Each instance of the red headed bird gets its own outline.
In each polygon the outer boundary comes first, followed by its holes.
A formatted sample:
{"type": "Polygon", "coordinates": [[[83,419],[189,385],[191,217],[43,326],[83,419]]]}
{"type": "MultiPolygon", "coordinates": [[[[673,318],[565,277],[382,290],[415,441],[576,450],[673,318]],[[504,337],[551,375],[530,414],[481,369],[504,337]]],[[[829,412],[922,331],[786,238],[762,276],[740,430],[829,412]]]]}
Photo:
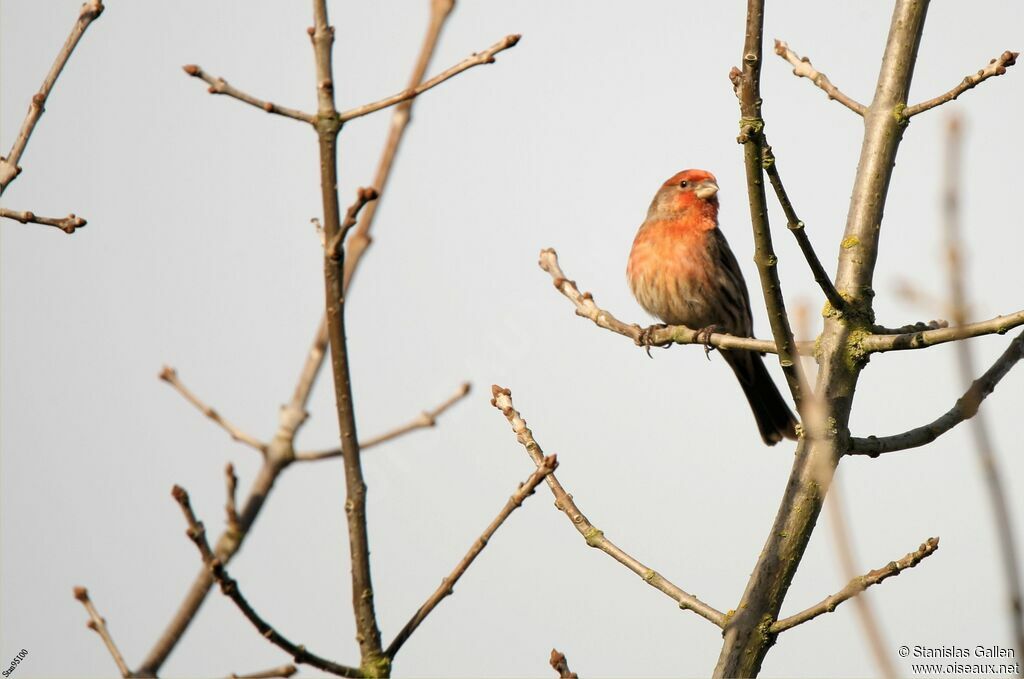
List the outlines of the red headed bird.
{"type": "MultiPolygon", "coordinates": [[[[718,225],[718,186],[714,175],[704,170],[691,169],[679,172],[664,183],[655,196],[634,240],[627,267],[627,279],[634,295],[645,310],[668,324],[683,325],[710,333],[711,328],[737,336],[752,337],[752,315],[746,284],[736,259],[718,225]]],[[[720,350],[721,354],[736,375],[753,412],[762,438],[767,445],[774,445],[783,438],[796,439],[796,419],[765,367],[761,354],[743,350],[720,350]]]]}

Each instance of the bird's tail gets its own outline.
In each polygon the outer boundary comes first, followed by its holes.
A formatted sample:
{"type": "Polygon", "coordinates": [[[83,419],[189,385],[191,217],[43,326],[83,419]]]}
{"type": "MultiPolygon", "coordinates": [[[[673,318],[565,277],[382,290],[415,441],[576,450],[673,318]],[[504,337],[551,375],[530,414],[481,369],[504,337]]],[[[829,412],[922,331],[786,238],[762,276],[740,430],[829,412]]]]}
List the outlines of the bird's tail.
{"type": "Polygon", "coordinates": [[[733,370],[741,385],[754,415],[762,438],[767,445],[774,445],[784,438],[795,440],[797,420],[769,374],[760,355],[749,351],[736,351],[722,350],[720,353],[733,370]]]}

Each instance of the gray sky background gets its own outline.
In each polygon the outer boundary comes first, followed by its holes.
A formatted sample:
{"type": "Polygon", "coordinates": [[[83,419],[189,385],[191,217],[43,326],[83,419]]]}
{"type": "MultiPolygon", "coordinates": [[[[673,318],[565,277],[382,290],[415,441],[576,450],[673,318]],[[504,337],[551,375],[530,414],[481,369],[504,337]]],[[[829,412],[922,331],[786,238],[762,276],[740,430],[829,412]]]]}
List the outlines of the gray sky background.
{"type": "MultiPolygon", "coordinates": [[[[578,318],[535,264],[541,247],[557,247],[565,272],[623,320],[648,323],[624,284],[625,255],[656,187],[680,168],[708,168],[721,180],[721,223],[750,283],[756,281],[729,69],[742,55],[743,7],[741,2],[544,3],[459,1],[430,71],[436,72],[514,31],[525,35],[520,45],[422,97],[378,215],[373,245],[352,288],[348,325],[360,432],[367,437],[406,421],[471,379],[476,390],[438,424],[366,454],[375,593],[384,637],[389,641],[465,551],[533,466],[489,401],[489,384],[507,385],[543,448],[560,456],[559,476],[592,521],[625,549],[722,611],[735,607],[773,519],[791,465],[791,447],[763,448],[741,393],[722,360],[689,346],[645,355],[629,342],[578,318]]],[[[211,531],[223,526],[223,465],[233,460],[246,489],[259,461],[155,378],[163,363],[175,365],[185,383],[245,430],[269,438],[295,381],[322,309],[321,251],[309,219],[320,214],[315,135],[302,125],[208,94],[179,67],[192,62],[259,97],[310,110],[316,107],[307,2],[112,2],[84,38],[53,93],[3,205],[58,216],[74,211],[90,221],[77,235],[7,221],[0,227],[2,283],[0,664],[28,648],[16,677],[113,676],[114,666],[70,590],[86,584],[130,664],[136,666],[164,626],[200,566],[169,488],[182,483],[211,531]]],[[[697,676],[709,674],[720,650],[720,633],[582,542],[543,489],[510,518],[460,584],[400,653],[395,676],[551,676],[546,656],[556,645],[583,676],[697,676]]],[[[870,592],[899,669],[898,645],[1010,646],[1005,595],[988,502],[965,426],[923,450],[843,462],[839,475],[862,571],[905,555],[929,536],[942,536],[938,554],[870,592]]],[[[943,124],[950,110],[968,116],[963,190],[975,319],[1022,308],[1019,112],[1024,104],[1024,66],[911,123],[894,174],[875,279],[877,320],[892,325],[944,315],[899,301],[894,291],[901,276],[939,297],[945,288],[938,219],[943,124]]],[[[340,662],[358,663],[350,605],[341,464],[331,461],[287,470],[231,570],[254,606],[285,634],[340,662]]],[[[783,177],[828,271],[834,269],[862,135],[859,120],[769,53],[763,75],[764,113],[783,177]]],[[[428,0],[331,3],[338,105],[349,108],[403,88],[426,25],[428,0]]],[[[771,3],[765,38],[783,37],[852,97],[870,100],[891,12],[889,2],[771,3]]],[[[856,435],[893,433],[930,421],[961,394],[951,346],[875,357],[861,379],[851,426],[856,435]]],[[[934,97],[1006,49],[1021,49],[1024,6],[1008,0],[976,6],[936,1],[929,14],[911,99],[934,97]]],[[[79,0],[0,2],[0,143],[8,149],[29,101],[76,17],[79,0]]],[[[164,669],[167,676],[221,676],[263,669],[287,661],[216,591],[164,669]]],[[[783,635],[764,665],[764,676],[864,676],[876,673],[851,605],[783,635]]],[[[1020,422],[1024,370],[1017,368],[985,404],[1005,470],[1019,540],[1024,540],[1020,422]]],[[[843,586],[827,519],[820,522],[782,612],[795,613],[843,586]]],[[[382,112],[350,123],[341,135],[341,196],[370,183],[390,114],[382,112]]],[[[786,297],[820,309],[820,295],[777,209],[772,216],[786,297]]],[[[317,449],[337,441],[329,378],[319,382],[299,445],[317,449]]],[[[973,339],[979,365],[991,364],[1010,337],[973,339]]],[[[756,332],[769,337],[764,311],[756,306],[756,332]]]]}

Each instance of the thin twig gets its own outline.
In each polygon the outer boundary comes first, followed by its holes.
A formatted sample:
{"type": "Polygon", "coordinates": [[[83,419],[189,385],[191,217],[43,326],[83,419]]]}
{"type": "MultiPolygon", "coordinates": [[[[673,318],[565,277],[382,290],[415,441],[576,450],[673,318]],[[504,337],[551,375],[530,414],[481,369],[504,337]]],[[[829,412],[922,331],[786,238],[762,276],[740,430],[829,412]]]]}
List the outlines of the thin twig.
{"type": "Polygon", "coordinates": [[[786,216],[788,229],[792,232],[812,272],[814,278],[833,308],[840,313],[846,309],[846,303],[834,286],[831,280],[820,261],[807,235],[804,222],[799,219],[779,175],[776,159],[769,144],[765,139],[763,159],[762,163],[771,183],[777,198],[786,216]]]}
{"type": "Polygon", "coordinates": [[[181,382],[175,368],[165,365],[157,377],[169,384],[190,403],[206,416],[226,431],[233,440],[240,442],[253,448],[266,455],[267,444],[243,431],[223,418],[216,409],[208,405],[192,392],[181,382]]]}
{"type": "MultiPolygon", "coordinates": [[[[432,410],[425,411],[409,422],[401,426],[360,443],[360,449],[363,451],[381,444],[418,429],[434,427],[438,417],[470,393],[471,387],[470,382],[464,382],[453,395],[432,410]]],[[[341,457],[343,454],[340,448],[334,448],[320,451],[296,453],[295,461],[313,461],[341,457]]]]}
{"type": "Polygon", "coordinates": [[[926,445],[977,413],[982,401],[993,392],[997,384],[1024,355],[1024,331],[1014,339],[1003,353],[982,376],[976,379],[951,409],[930,423],[899,434],[881,437],[850,438],[848,454],[876,457],[880,454],[908,449],[926,445]]]}
{"type": "MultiPolygon", "coordinates": [[[[410,99],[396,105],[393,110],[387,139],[377,166],[373,185],[381,194],[385,191],[392,167],[406,130],[412,119],[412,110],[416,99],[410,99]]],[[[430,0],[431,11],[427,29],[421,48],[408,83],[408,88],[414,88],[423,82],[428,67],[433,56],[443,28],[454,7],[454,0],[430,0]]],[[[372,241],[370,232],[380,201],[370,203],[360,214],[358,225],[347,242],[344,275],[344,288],[348,293],[353,275],[372,241]]]]}
{"type": "Polygon", "coordinates": [[[894,328],[878,325],[873,325],[871,329],[872,333],[878,335],[893,335],[913,333],[945,328],[949,327],[949,321],[938,319],[925,322],[918,322],[894,328]]]}
{"type": "Polygon", "coordinates": [[[356,224],[359,212],[369,203],[375,200],[379,197],[377,190],[371,187],[362,187],[358,189],[355,201],[348,207],[345,217],[340,226],[340,230],[327,246],[327,256],[337,261],[341,256],[341,248],[348,231],[356,224]]]}
{"type": "MultiPolygon", "coordinates": [[[[573,280],[568,279],[560,267],[556,251],[550,248],[540,251],[539,267],[551,276],[556,289],[574,304],[577,315],[590,320],[597,326],[632,339],[639,346],[667,346],[673,344],[695,344],[703,346],[706,337],[708,345],[723,349],[738,349],[768,353],[776,353],[775,343],[770,340],[739,337],[722,333],[703,334],[699,331],[681,325],[653,327],[646,331],[638,325],[624,323],[607,311],[597,306],[590,292],[581,293],[573,280]]],[[[814,342],[800,342],[796,347],[800,354],[813,354],[814,342]]]]}
{"type": "MultiPolygon", "coordinates": [[[[328,343],[327,323],[325,315],[320,321],[313,341],[307,355],[290,402],[280,410],[278,430],[269,445],[268,453],[251,487],[240,516],[240,533],[223,532],[218,538],[215,550],[222,563],[228,563],[240,547],[248,533],[248,529],[259,514],[277,478],[294,458],[293,444],[297,433],[307,418],[306,408],[312,388],[324,362],[328,343]]],[[[199,571],[177,611],[136,672],[141,676],[155,676],[190,625],[214,582],[209,570],[204,567],[199,571]]],[[[388,140],[381,156],[374,185],[381,192],[385,186],[401,139],[407,127],[415,99],[396,105],[388,140]]],[[[431,18],[425,39],[415,67],[413,85],[421,81],[434,50],[442,27],[453,8],[454,0],[431,0],[431,18]]],[[[374,201],[360,214],[360,222],[346,250],[344,282],[346,293],[352,276],[370,241],[369,232],[379,201],[374,201]]]]}
{"type": "Polygon", "coordinates": [[[23,223],[32,223],[56,227],[68,234],[74,233],[76,229],[84,227],[88,222],[84,219],[79,217],[72,213],[63,218],[55,218],[40,216],[31,211],[18,211],[0,207],[0,217],[7,218],[23,223]]]}
{"type": "MultiPolygon", "coordinates": [[[[621,549],[605,537],[603,532],[593,525],[579,509],[571,497],[552,472],[545,479],[555,498],[555,506],[566,515],[574,527],[584,538],[588,546],[596,548],[607,554],[643,579],[646,583],[670,597],[684,610],[691,610],[721,628],[726,623],[724,614],[678,587],[621,549]]],[[[494,385],[492,389],[492,405],[502,412],[512,427],[518,441],[539,468],[546,458],[526,422],[514,408],[510,390],[494,385]]]]}
{"type": "Polygon", "coordinates": [[[227,463],[225,470],[226,494],[226,524],[229,531],[240,532],[240,522],[237,510],[236,497],[237,483],[238,479],[232,463],[227,463]]]}
{"type": "MultiPolygon", "coordinates": [[[[883,214],[902,131],[901,123],[892,113],[906,98],[924,25],[927,3],[910,0],[896,0],[873,100],[864,117],[864,136],[843,237],[853,246],[839,249],[834,286],[844,292],[854,322],[827,315],[817,341],[816,359],[819,367],[815,390],[825,405],[825,418],[830,426],[825,436],[803,437],[798,443],[791,470],[774,520],[741,597],[724,631],[722,646],[713,677],[757,676],[776,636],[766,632],[765,621],[776,620],[811,539],[841,453],[861,366],[852,353],[853,335],[871,315],[872,282],[883,214]]],[[[755,108],[759,98],[746,87],[760,74],[765,5],[764,0],[747,0],[742,61],[741,103],[744,108],[742,124],[748,137],[761,131],[762,119],[745,111],[755,108]]],[[[759,159],[745,153],[745,165],[756,184],[759,159]]],[[[762,204],[755,192],[751,196],[753,218],[762,204]]]]}
{"type": "Polygon", "coordinates": [[[215,556],[205,537],[205,527],[196,517],[190,503],[188,494],[182,487],[175,485],[171,493],[182,510],[188,525],[187,535],[197,547],[204,563],[220,586],[223,593],[231,599],[263,637],[292,656],[295,662],[310,665],[338,676],[349,677],[359,677],[363,676],[359,669],[338,664],[307,651],[304,646],[294,644],[278,632],[257,613],[242,595],[237,583],[227,572],[222,562],[215,556]]]}
{"type": "Polygon", "coordinates": [[[229,675],[229,679],[276,679],[280,678],[285,679],[292,676],[298,672],[297,668],[293,665],[290,664],[257,672],[245,674],[239,674],[233,673],[229,675]]]}
{"type": "Polygon", "coordinates": [[[916,331],[900,334],[875,334],[864,337],[861,344],[862,349],[867,352],[882,352],[904,350],[921,349],[948,342],[992,334],[1004,334],[1008,331],[1024,324],[1024,309],[1011,314],[998,316],[988,320],[962,325],[957,325],[929,330],[916,331]]]}
{"type": "Polygon", "coordinates": [[[381,100],[345,111],[339,114],[339,119],[342,123],[394,105],[413,98],[440,84],[466,70],[478,65],[494,63],[496,54],[515,46],[521,40],[521,35],[515,34],[507,36],[482,52],[474,54],[455,65],[415,87],[409,88],[404,91],[381,100]]]}
{"type": "MultiPolygon", "coordinates": [[[[738,94],[740,113],[740,134],[736,141],[743,146],[744,162],[750,217],[755,248],[754,259],[757,266],[767,314],[778,352],[778,359],[798,411],[802,414],[804,400],[811,395],[801,364],[796,358],[797,351],[786,307],[778,270],[778,259],[774,251],[763,179],[767,145],[763,132],[764,122],[761,109],[760,80],[763,24],[759,24],[756,32],[748,22],[744,48],[744,56],[738,83],[738,94]]],[[[839,309],[846,309],[845,301],[839,309]]],[[[763,22],[763,12],[758,19],[763,22]]]]}
{"type": "MultiPolygon", "coordinates": [[[[1024,653],[1024,595],[1020,577],[1021,569],[1009,505],[1001,471],[1001,465],[984,413],[978,412],[968,427],[974,439],[974,447],[991,504],[1009,603],[1010,627],[1013,631],[1017,653],[1024,653]]],[[[966,246],[962,236],[960,198],[964,180],[962,173],[962,127],[959,118],[952,116],[947,127],[943,199],[943,230],[945,235],[952,320],[955,325],[964,325],[970,306],[967,279],[963,264],[966,246]]],[[[958,342],[956,348],[960,377],[963,384],[969,387],[976,370],[972,346],[966,342],[958,342]]]]}
{"type": "Polygon", "coordinates": [[[107,627],[105,619],[100,615],[91,600],[85,587],[77,586],[73,589],[75,598],[83,604],[90,618],[87,624],[89,628],[97,632],[106,646],[122,676],[126,678],[132,676],[131,671],[116,645],[107,627]]]}
{"type": "MultiPolygon", "coordinates": [[[[345,480],[345,514],[348,533],[352,608],[360,654],[360,671],[371,676],[385,676],[390,673],[389,662],[383,654],[374,600],[367,521],[367,491],[362,469],[345,326],[344,249],[339,247],[335,257],[330,247],[325,250],[323,263],[326,317],[333,379],[335,406],[345,480]]],[[[325,241],[332,246],[341,236],[342,229],[338,189],[338,136],[342,123],[335,105],[332,53],[335,31],[329,23],[326,0],[313,0],[314,25],[309,32],[313,45],[318,106],[315,124],[319,150],[321,197],[325,241]]]]}
{"type": "Polygon", "coordinates": [[[559,673],[559,679],[579,679],[578,674],[570,670],[567,660],[564,654],[553,648],[549,659],[549,663],[554,670],[559,673]]]}
{"type": "Polygon", "coordinates": [[[905,117],[909,118],[940,105],[956,99],[963,93],[990,78],[1004,74],[1008,68],[1014,65],[1020,52],[1004,51],[1000,56],[991,60],[987,66],[967,76],[956,86],[947,92],[935,98],[907,107],[903,112],[905,117]]]}
{"type": "Polygon", "coordinates": [[[786,42],[779,40],[775,40],[775,53],[794,66],[793,75],[810,79],[814,84],[825,92],[830,100],[835,100],[862,117],[866,111],[866,107],[845,94],[828,79],[826,75],[815,69],[807,57],[801,57],[791,50],[786,42]]]}
{"type": "Polygon", "coordinates": [[[232,86],[223,78],[210,75],[197,65],[189,64],[182,67],[186,74],[200,79],[209,84],[208,93],[213,94],[220,94],[225,95],[260,109],[268,113],[276,114],[310,124],[315,123],[315,116],[299,110],[280,106],[271,102],[258,99],[232,86]]]}
{"type": "Polygon", "coordinates": [[[22,170],[18,164],[37,123],[44,112],[47,99],[70,56],[88,27],[104,10],[102,0],[89,0],[82,5],[75,23],[71,31],[44,80],[38,92],[32,97],[29,109],[11,149],[6,157],[0,157],[0,195],[22,170]]]}
{"type": "Polygon", "coordinates": [[[856,596],[871,586],[875,585],[892,576],[899,575],[902,571],[915,566],[936,551],[939,545],[939,538],[928,538],[916,551],[909,553],[897,561],[893,561],[880,568],[852,580],[838,592],[827,597],[820,602],[803,611],[773,623],[770,629],[772,633],[779,633],[811,620],[823,614],[831,612],[840,604],[856,596]]]}
{"type": "Polygon", "coordinates": [[[541,463],[530,477],[518,487],[495,518],[491,522],[448,576],[443,579],[441,585],[431,594],[410,619],[387,648],[385,655],[393,660],[397,653],[418,627],[442,600],[454,592],[454,586],[487,545],[494,534],[515,509],[522,505],[526,498],[533,494],[537,486],[549,476],[557,467],[557,460],[555,455],[544,457],[541,463]]]}
{"type": "MultiPolygon", "coordinates": [[[[278,429],[268,446],[266,455],[239,513],[239,524],[236,530],[227,529],[218,536],[214,549],[218,559],[225,564],[231,560],[243,543],[251,526],[260,512],[277,478],[294,460],[293,442],[298,431],[307,418],[306,409],[318,367],[322,364],[326,348],[326,334],[322,323],[308,352],[290,402],[280,409],[278,429]]],[[[135,673],[139,676],[155,676],[192,622],[215,580],[209,570],[205,566],[199,571],[175,614],[135,673]]]]}

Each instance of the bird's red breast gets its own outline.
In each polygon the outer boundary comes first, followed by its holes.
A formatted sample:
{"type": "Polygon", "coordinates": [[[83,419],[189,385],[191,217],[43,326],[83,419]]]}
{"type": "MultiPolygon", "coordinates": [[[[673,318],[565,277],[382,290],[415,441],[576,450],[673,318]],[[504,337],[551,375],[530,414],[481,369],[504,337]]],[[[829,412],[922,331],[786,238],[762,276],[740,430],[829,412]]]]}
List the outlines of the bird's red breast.
{"type": "Polygon", "coordinates": [[[652,202],[647,216],[636,235],[627,265],[627,278],[636,298],[647,311],[668,323],[677,323],[700,327],[707,314],[705,300],[713,286],[717,261],[717,249],[713,232],[717,225],[718,200],[713,191],[708,198],[700,198],[697,192],[707,187],[718,188],[713,174],[702,170],[685,170],[676,174],[664,183],[652,202]]]}

